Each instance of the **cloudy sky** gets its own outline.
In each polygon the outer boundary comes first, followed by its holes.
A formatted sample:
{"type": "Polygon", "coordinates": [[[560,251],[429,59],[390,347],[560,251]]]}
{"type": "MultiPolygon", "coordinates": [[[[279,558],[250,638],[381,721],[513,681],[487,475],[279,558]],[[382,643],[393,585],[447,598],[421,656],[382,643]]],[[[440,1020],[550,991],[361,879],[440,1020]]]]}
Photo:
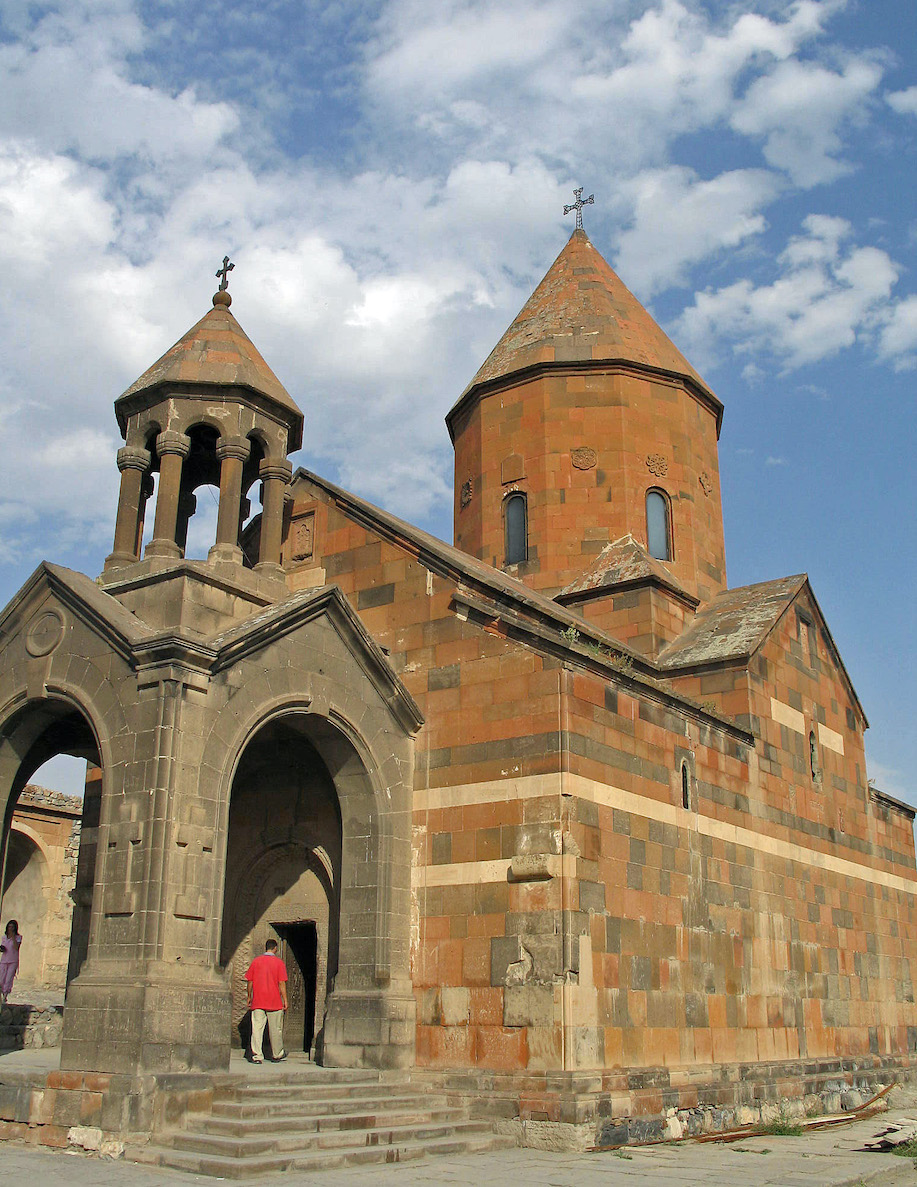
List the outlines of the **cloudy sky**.
{"type": "Polygon", "coordinates": [[[914,390],[917,374],[917,5],[911,0],[424,0],[144,0],[2,0],[0,37],[0,601],[6,601],[43,557],[95,574],[110,547],[118,480],[112,400],[208,309],[222,255],[233,256],[233,311],[306,414],[305,449],[295,459],[446,538],[450,537],[451,450],[442,418],[546,269],[572,229],[560,212],[577,184],[596,194],[586,219],[590,237],[702,373],[727,406],[720,446],[730,585],[808,572],[872,725],[867,737],[871,774],[879,786],[917,802],[914,655],[914,390]]]}

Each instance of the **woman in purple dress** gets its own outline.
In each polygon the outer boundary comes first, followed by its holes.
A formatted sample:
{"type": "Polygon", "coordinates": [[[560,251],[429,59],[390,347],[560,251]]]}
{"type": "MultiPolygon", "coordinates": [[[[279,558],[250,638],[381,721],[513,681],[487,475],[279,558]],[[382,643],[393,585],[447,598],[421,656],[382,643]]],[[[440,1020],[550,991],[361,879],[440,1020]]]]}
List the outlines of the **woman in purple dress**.
{"type": "Polygon", "coordinates": [[[13,982],[19,967],[19,951],[22,940],[22,936],[18,933],[18,922],[12,918],[7,924],[3,937],[0,941],[0,1005],[5,1004],[12,988],[13,982]]]}

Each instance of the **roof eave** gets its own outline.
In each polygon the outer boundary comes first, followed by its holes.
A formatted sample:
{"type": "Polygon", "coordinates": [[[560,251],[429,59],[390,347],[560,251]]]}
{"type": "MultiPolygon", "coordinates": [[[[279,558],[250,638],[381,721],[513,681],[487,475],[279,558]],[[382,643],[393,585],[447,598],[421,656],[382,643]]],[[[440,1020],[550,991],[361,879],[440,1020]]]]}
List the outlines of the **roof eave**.
{"type": "Polygon", "coordinates": [[[158,402],[166,392],[188,398],[212,399],[215,391],[226,393],[237,391],[245,392],[258,409],[286,424],[290,430],[289,451],[293,452],[301,447],[304,418],[290,397],[290,407],[270,394],[245,382],[180,381],[163,378],[155,381],[148,386],[137,389],[130,388],[114,401],[116,418],[123,437],[126,433],[129,418],[153,402],[158,402]]]}
{"type": "Polygon", "coordinates": [[[620,357],[611,358],[574,361],[543,361],[510,371],[488,380],[472,381],[446,415],[445,419],[451,441],[455,440],[454,422],[479,399],[505,389],[529,381],[547,373],[559,373],[578,374],[613,369],[629,369],[660,378],[680,380],[692,394],[714,414],[718,439],[720,435],[724,406],[714,394],[690,374],[620,357]]]}

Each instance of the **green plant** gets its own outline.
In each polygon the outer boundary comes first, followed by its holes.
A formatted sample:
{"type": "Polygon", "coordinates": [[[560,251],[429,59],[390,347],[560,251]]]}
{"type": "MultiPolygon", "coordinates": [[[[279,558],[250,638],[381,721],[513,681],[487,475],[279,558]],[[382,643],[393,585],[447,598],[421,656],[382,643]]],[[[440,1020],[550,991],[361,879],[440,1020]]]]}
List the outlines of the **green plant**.
{"type": "Polygon", "coordinates": [[[612,1150],[613,1156],[623,1159],[628,1160],[633,1160],[633,1155],[630,1154],[622,1150],[612,1150]]]}
{"type": "Polygon", "coordinates": [[[624,674],[629,674],[633,668],[633,659],[629,656],[622,653],[609,655],[609,662],[615,669],[624,674]]]}
{"type": "Polygon", "coordinates": [[[904,1157],[910,1157],[917,1160],[917,1138],[912,1138],[907,1142],[893,1148],[892,1153],[904,1157]]]}
{"type": "Polygon", "coordinates": [[[804,1131],[803,1125],[782,1111],[779,1116],[770,1122],[762,1126],[760,1132],[764,1134],[775,1136],[801,1136],[804,1131]]]}
{"type": "Polygon", "coordinates": [[[569,643],[574,644],[580,639],[580,633],[576,627],[571,624],[566,629],[561,632],[561,636],[569,643]]]}

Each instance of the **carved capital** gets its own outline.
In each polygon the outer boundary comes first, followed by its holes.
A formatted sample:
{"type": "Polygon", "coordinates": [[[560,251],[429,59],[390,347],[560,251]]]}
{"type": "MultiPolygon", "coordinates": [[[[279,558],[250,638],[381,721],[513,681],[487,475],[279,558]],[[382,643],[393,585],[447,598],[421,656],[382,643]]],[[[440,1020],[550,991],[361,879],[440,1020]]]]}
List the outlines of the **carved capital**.
{"type": "Polygon", "coordinates": [[[260,463],[259,471],[259,475],[262,480],[282,480],[285,484],[289,482],[292,477],[292,466],[287,460],[277,461],[266,459],[260,463]]]}
{"type": "Polygon", "coordinates": [[[151,462],[151,455],[149,451],[140,447],[125,446],[118,450],[117,459],[118,468],[122,472],[129,469],[136,469],[144,472],[149,469],[151,462]]]}
{"type": "Polygon", "coordinates": [[[167,430],[160,433],[156,439],[156,447],[158,455],[176,454],[182,457],[187,457],[190,451],[190,437],[186,434],[171,430],[167,430]]]}
{"type": "Polygon", "coordinates": [[[247,460],[251,451],[251,444],[248,439],[236,437],[234,438],[221,438],[218,442],[215,450],[217,458],[222,461],[226,458],[233,458],[243,461],[247,460]]]}

